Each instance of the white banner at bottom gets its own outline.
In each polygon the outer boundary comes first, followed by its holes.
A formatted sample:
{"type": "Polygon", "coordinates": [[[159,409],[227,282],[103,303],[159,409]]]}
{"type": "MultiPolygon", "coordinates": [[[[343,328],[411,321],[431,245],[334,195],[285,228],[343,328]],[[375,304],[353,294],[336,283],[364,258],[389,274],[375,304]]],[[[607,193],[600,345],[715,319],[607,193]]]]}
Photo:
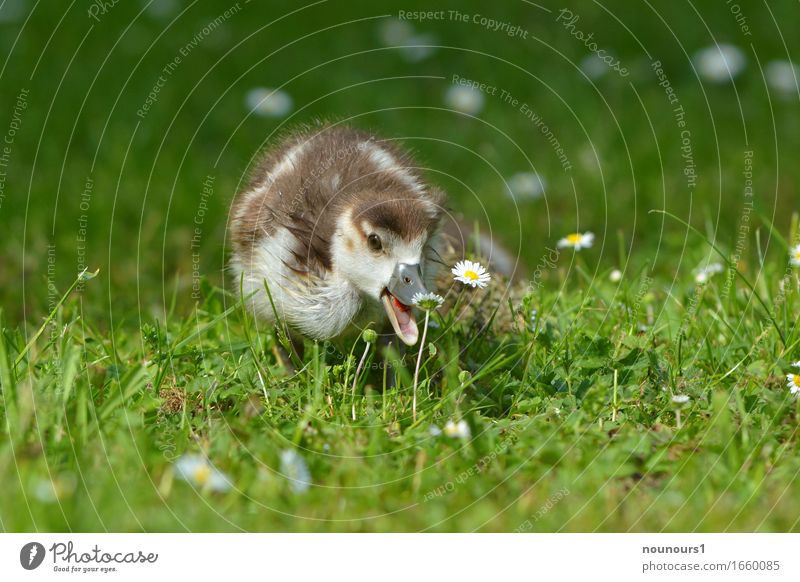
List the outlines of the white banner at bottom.
{"type": "Polygon", "coordinates": [[[466,581],[503,579],[540,580],[544,577],[617,581],[632,580],[800,580],[800,537],[795,534],[190,534],[0,534],[0,580],[141,580],[156,576],[156,580],[212,580],[261,579],[389,582],[416,580],[466,581]]]}

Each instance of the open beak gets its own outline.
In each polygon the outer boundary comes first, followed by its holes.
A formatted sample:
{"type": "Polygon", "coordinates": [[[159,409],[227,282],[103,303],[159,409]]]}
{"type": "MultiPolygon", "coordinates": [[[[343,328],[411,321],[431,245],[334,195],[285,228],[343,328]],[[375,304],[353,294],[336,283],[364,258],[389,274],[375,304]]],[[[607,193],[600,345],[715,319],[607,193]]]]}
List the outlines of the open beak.
{"type": "Polygon", "coordinates": [[[410,346],[416,344],[419,334],[415,318],[411,308],[414,295],[418,293],[427,293],[422,277],[421,269],[419,264],[398,263],[388,285],[381,294],[381,299],[387,314],[395,332],[404,343],[410,346]]]}

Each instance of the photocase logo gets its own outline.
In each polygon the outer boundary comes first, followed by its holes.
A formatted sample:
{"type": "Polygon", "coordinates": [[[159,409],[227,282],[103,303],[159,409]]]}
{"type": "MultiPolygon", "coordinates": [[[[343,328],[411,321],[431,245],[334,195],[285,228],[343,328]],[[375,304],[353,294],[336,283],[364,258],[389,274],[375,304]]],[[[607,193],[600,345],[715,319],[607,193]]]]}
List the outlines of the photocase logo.
{"type": "Polygon", "coordinates": [[[30,542],[23,546],[20,552],[20,562],[23,568],[27,570],[33,570],[40,566],[45,557],[45,549],[43,545],[37,542],[30,542]]]}

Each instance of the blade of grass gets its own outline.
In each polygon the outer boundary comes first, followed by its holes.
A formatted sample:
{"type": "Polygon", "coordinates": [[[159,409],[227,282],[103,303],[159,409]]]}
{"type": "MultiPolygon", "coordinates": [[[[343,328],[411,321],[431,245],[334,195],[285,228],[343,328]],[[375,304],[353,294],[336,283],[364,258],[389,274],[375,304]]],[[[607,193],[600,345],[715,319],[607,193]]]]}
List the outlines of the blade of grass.
{"type": "Polygon", "coordinates": [[[0,393],[2,395],[7,425],[10,430],[16,427],[16,420],[17,416],[16,407],[16,395],[13,369],[10,365],[3,326],[3,316],[2,309],[0,309],[0,393]]]}
{"type": "Polygon", "coordinates": [[[58,310],[63,304],[71,293],[80,283],[91,279],[97,276],[99,269],[92,273],[88,273],[88,268],[82,271],[68,289],[61,297],[37,331],[16,358],[14,364],[15,368],[23,360],[25,356],[35,343],[55,316],[58,310]]]}
{"type": "Polygon", "coordinates": [[[761,297],[750,282],[731,262],[725,254],[711,241],[701,232],[681,218],[667,211],[655,209],[648,212],[651,213],[662,213],[676,220],[685,226],[690,230],[705,240],[711,247],[730,268],[732,267],[737,276],[745,283],[759,303],[778,334],[784,347],[787,343],[784,335],[773,316],[761,297]]]}

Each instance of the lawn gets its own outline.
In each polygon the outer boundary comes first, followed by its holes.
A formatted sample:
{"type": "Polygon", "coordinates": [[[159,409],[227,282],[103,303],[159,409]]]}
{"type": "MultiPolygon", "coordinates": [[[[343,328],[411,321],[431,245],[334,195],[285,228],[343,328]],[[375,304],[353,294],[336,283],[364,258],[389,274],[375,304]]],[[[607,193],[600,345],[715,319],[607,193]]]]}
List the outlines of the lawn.
{"type": "Polygon", "coordinates": [[[800,402],[786,384],[800,355],[800,277],[789,256],[800,237],[797,214],[800,138],[799,90],[776,91],[768,63],[799,58],[795,2],[610,3],[448,2],[335,3],[139,1],[44,8],[22,0],[0,6],[0,227],[0,387],[0,528],[4,531],[797,531],[800,527],[800,402]],[[321,119],[346,123],[401,140],[449,197],[449,206],[520,259],[513,280],[494,272],[486,290],[444,285],[447,306],[433,314],[422,356],[416,421],[411,413],[417,350],[384,350],[362,339],[307,343],[293,370],[279,356],[285,333],[252,319],[227,273],[226,211],[257,153],[289,128],[321,119]],[[716,42],[737,46],[745,60],[735,78],[714,82],[693,57],[716,42]],[[292,107],[277,118],[251,113],[245,101],[255,87],[277,87],[291,97],[292,107]],[[455,110],[447,96],[465,79],[483,85],[481,106],[471,113],[455,110]],[[521,172],[541,176],[545,192],[526,196],[512,185],[521,172]],[[557,248],[562,236],[590,230],[596,236],[590,249],[557,248]],[[415,49],[397,47],[398,22],[413,26],[415,49]],[[586,59],[601,48],[615,60],[609,65],[586,59]],[[418,10],[443,11],[441,18],[418,19],[418,10]]]}

